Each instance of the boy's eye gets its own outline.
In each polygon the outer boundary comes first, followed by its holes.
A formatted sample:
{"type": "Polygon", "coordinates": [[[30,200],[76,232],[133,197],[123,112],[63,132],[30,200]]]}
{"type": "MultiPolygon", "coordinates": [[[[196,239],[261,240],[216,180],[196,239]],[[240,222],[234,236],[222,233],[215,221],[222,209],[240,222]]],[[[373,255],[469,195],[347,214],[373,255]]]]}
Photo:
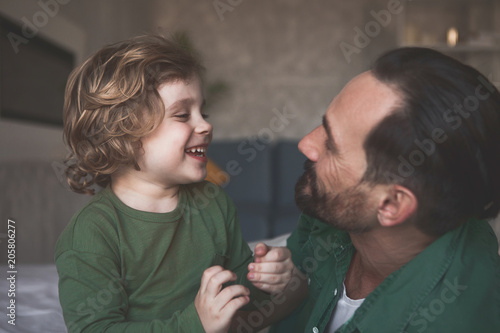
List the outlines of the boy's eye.
{"type": "Polygon", "coordinates": [[[205,119],[209,118],[209,115],[207,114],[202,114],[202,117],[205,119]]]}
{"type": "Polygon", "coordinates": [[[174,116],[177,118],[186,119],[190,117],[190,114],[186,113],[184,114],[178,114],[174,116]]]}

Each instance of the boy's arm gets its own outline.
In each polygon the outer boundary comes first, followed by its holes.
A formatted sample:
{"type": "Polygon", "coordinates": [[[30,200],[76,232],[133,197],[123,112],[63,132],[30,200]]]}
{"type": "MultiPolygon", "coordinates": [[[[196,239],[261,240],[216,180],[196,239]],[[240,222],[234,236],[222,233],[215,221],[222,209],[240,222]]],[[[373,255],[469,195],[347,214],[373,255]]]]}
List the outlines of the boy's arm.
{"type": "Polygon", "coordinates": [[[239,311],[237,316],[233,322],[231,332],[239,332],[243,328],[250,332],[256,332],[261,329],[284,319],[294,311],[308,295],[308,282],[306,272],[302,266],[312,256],[304,249],[311,232],[312,223],[306,215],[302,215],[296,228],[287,240],[287,248],[291,251],[292,259],[294,264],[292,277],[286,288],[282,293],[272,296],[271,302],[267,304],[267,307],[263,306],[254,311],[239,311]],[[261,318],[263,321],[256,321],[255,318],[261,318]]]}
{"type": "Polygon", "coordinates": [[[128,298],[125,290],[126,286],[125,280],[120,277],[118,267],[112,259],[94,254],[71,250],[63,253],[57,258],[56,263],[59,275],[59,296],[68,332],[131,332],[204,332],[202,324],[198,316],[194,303],[190,303],[185,309],[175,312],[168,320],[155,320],[140,322],[126,322],[126,317],[128,309],[128,298]]]}
{"type": "Polygon", "coordinates": [[[256,309],[252,311],[240,311],[232,324],[232,331],[239,332],[243,328],[254,332],[284,318],[299,306],[308,294],[308,288],[307,277],[297,269],[291,260],[291,253],[286,247],[270,247],[262,243],[256,244],[254,263],[250,264],[251,269],[249,275],[253,276],[253,284],[261,289],[267,290],[271,292],[270,299],[259,303],[255,303],[256,309]]]}
{"type": "Polygon", "coordinates": [[[270,299],[259,304],[255,310],[251,311],[239,311],[232,323],[230,332],[257,332],[262,329],[282,320],[295,310],[307,296],[308,290],[307,278],[299,270],[295,270],[290,281],[285,290],[281,293],[271,295],[270,299]]]}

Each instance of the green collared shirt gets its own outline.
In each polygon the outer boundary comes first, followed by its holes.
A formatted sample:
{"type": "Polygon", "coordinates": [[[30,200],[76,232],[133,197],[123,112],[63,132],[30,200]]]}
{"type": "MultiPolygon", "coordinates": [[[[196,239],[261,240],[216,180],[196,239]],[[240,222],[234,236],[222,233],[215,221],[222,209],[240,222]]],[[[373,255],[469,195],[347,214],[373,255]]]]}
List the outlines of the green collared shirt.
{"type": "MultiPolygon", "coordinates": [[[[497,240],[487,221],[473,220],[437,239],[415,258],[389,276],[368,296],[352,317],[337,332],[341,333],[362,332],[392,333],[435,332],[469,333],[474,332],[500,332],[500,263],[497,240]]],[[[309,295],[299,308],[282,322],[272,328],[274,332],[324,332],[342,291],[342,285],[355,249],[347,232],[340,231],[316,219],[303,215],[297,228],[288,239],[287,245],[292,252],[294,263],[309,277],[309,295]]]]}

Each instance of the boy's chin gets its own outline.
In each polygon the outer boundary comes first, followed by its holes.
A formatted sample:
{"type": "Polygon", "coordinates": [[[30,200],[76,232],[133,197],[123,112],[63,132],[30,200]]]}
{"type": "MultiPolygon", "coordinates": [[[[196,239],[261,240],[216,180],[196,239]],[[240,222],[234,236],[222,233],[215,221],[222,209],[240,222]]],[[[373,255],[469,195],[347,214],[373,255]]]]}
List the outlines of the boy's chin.
{"type": "Polygon", "coordinates": [[[205,170],[205,172],[201,174],[197,177],[194,178],[196,179],[192,182],[197,182],[195,183],[201,182],[207,178],[207,173],[205,170]]]}

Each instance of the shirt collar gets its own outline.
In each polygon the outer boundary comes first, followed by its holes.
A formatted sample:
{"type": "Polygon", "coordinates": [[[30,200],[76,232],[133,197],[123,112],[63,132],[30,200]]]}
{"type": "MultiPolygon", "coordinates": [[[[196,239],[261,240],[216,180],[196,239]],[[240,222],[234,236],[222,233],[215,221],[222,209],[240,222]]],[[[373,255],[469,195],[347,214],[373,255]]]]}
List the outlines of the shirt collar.
{"type": "Polygon", "coordinates": [[[350,332],[356,327],[362,332],[373,331],[373,323],[378,322],[377,332],[402,332],[423,301],[436,286],[448,269],[452,261],[460,236],[463,232],[464,226],[455,230],[447,233],[436,240],[417,256],[405,265],[387,277],[374,291],[370,293],[342,332],[350,332]],[[418,285],[414,281],[419,281],[418,285]]]}

